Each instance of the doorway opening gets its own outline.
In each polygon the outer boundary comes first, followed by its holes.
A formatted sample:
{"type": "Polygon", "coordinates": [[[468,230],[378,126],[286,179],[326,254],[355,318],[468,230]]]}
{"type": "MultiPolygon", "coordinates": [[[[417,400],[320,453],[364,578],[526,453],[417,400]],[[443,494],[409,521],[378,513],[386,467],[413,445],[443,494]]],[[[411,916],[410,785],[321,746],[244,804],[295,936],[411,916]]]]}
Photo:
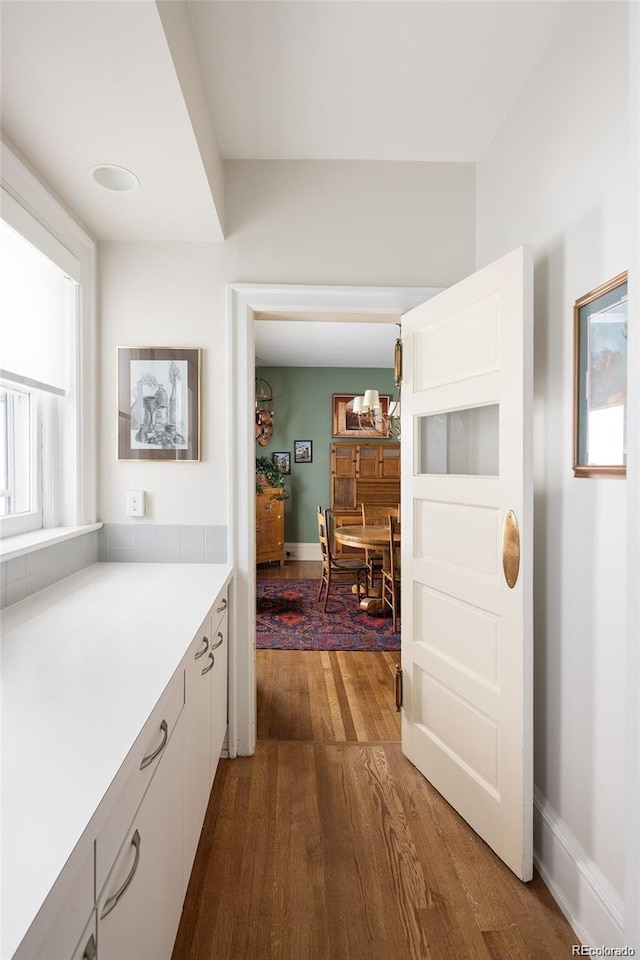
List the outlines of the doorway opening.
{"type": "Polygon", "coordinates": [[[438,288],[331,287],[240,284],[229,287],[228,310],[228,339],[233,377],[230,387],[229,449],[233,451],[229,473],[230,559],[236,570],[233,612],[235,644],[230,657],[229,695],[229,756],[254,754],[256,741],[255,606],[256,582],[255,553],[255,439],[254,431],[255,337],[255,322],[285,313],[307,322],[326,320],[336,323],[369,321],[395,323],[400,315],[439,292],[438,288]]]}

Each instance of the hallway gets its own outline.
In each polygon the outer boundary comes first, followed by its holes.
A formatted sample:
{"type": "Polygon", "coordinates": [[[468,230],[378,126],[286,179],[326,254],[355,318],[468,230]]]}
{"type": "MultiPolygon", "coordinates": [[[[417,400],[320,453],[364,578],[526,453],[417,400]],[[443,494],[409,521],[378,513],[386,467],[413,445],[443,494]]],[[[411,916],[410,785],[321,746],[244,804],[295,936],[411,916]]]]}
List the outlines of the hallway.
{"type": "Polygon", "coordinates": [[[393,701],[396,653],[326,653],[258,650],[258,743],[255,757],[220,761],[172,960],[558,960],[569,956],[576,939],[540,878],[522,885],[400,753],[398,716],[393,701]]]}

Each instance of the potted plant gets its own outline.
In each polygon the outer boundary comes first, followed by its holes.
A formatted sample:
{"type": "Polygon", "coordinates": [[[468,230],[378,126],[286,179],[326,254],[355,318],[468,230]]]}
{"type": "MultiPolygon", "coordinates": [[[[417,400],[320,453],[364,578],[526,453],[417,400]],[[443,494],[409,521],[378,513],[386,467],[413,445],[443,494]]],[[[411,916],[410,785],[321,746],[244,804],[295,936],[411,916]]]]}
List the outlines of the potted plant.
{"type": "Polygon", "coordinates": [[[278,500],[285,500],[289,498],[285,483],[284,477],[269,458],[265,457],[258,457],[256,460],[256,493],[262,496],[264,487],[271,487],[280,488],[280,493],[274,498],[278,500]]]}

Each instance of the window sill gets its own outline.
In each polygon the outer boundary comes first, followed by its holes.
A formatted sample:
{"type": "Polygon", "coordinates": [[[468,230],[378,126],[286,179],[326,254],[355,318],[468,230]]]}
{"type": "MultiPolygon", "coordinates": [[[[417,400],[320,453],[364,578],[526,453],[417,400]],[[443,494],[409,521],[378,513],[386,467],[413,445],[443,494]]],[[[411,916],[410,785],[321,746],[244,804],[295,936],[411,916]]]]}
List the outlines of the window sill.
{"type": "Polygon", "coordinates": [[[59,527],[35,531],[6,538],[0,542],[0,562],[16,558],[64,541],[76,538],[100,529],[104,525],[100,522],[77,527],[59,527]]]}

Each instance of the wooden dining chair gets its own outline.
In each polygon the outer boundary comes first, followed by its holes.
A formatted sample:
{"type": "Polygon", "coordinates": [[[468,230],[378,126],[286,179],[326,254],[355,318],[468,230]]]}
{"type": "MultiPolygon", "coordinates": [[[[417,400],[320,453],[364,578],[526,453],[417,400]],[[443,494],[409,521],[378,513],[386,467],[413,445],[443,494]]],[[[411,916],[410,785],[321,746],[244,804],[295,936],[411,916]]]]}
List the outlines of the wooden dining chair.
{"type": "Polygon", "coordinates": [[[348,579],[358,586],[358,600],[361,593],[366,593],[367,581],[367,566],[364,559],[356,558],[335,559],[332,554],[331,545],[333,532],[331,528],[331,512],[318,505],[317,510],[318,536],[321,549],[322,563],[322,571],[318,594],[318,603],[321,599],[323,588],[326,588],[323,607],[323,611],[326,611],[327,604],[332,578],[348,579]]]}
{"type": "MultiPolygon", "coordinates": [[[[399,519],[399,505],[383,504],[367,504],[361,503],[362,525],[387,526],[389,515],[399,519]]],[[[367,578],[369,591],[372,593],[376,576],[381,575],[383,554],[382,550],[367,548],[364,553],[364,558],[368,569],[367,578]]]]}
{"type": "Polygon", "coordinates": [[[383,603],[391,608],[392,614],[392,628],[395,633],[400,609],[400,583],[401,579],[400,556],[400,545],[394,542],[394,537],[398,530],[398,521],[393,516],[389,516],[389,550],[385,555],[382,570],[382,595],[383,603]]]}

